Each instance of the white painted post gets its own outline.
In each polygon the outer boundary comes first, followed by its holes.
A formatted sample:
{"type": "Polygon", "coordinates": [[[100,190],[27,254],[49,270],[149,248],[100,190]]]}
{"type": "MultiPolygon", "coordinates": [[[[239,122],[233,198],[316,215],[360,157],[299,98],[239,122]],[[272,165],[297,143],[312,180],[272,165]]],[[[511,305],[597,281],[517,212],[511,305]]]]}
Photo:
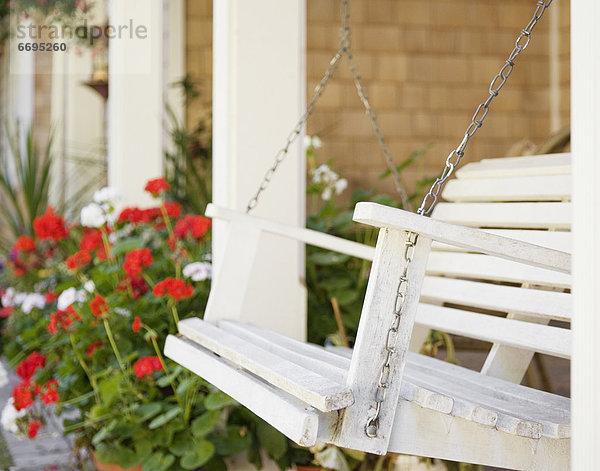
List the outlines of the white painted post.
{"type": "Polygon", "coordinates": [[[108,184],[122,190],[126,196],[125,204],[146,205],[156,204],[143,190],[147,180],[161,176],[163,172],[164,110],[165,73],[163,61],[164,0],[111,0],[109,7],[109,24],[122,30],[121,36],[110,40],[109,55],[108,147],[108,184]],[[131,37],[131,26],[139,32],[131,37]]]}
{"type": "MultiPolygon", "coordinates": [[[[243,210],[256,191],[262,179],[304,108],[305,102],[305,0],[291,0],[283,2],[278,0],[214,0],[213,39],[213,200],[217,205],[243,210]]],[[[280,240],[266,235],[260,246],[250,290],[254,295],[244,308],[244,319],[302,340],[306,331],[306,294],[302,282],[304,275],[303,247],[296,242],[280,240]]],[[[291,224],[304,225],[305,169],[302,140],[300,135],[252,214],[291,224]]],[[[216,222],[213,234],[213,258],[217,277],[226,225],[216,222]]]]}
{"type": "Polygon", "coordinates": [[[600,62],[598,58],[598,46],[600,42],[600,30],[597,23],[600,16],[600,3],[595,0],[577,0],[571,2],[571,109],[573,189],[574,214],[573,225],[574,242],[573,275],[574,311],[572,326],[573,330],[572,381],[572,424],[573,428],[572,455],[572,470],[600,469],[600,409],[597,404],[600,393],[600,350],[598,346],[598,335],[600,331],[600,192],[597,185],[600,180],[600,94],[600,62]]]}

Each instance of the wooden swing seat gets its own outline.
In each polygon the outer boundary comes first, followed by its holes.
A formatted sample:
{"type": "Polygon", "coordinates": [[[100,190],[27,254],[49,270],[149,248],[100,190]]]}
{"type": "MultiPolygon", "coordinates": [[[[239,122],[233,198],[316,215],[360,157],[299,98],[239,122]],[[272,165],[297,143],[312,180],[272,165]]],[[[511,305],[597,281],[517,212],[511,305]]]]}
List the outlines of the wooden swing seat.
{"type": "Polygon", "coordinates": [[[553,155],[485,160],[465,166],[447,186],[432,219],[371,203],[358,203],[354,220],[382,228],[376,248],[210,206],[207,214],[230,222],[230,234],[226,254],[240,251],[239,241],[259,239],[263,231],[373,261],[354,351],[340,347],[329,349],[293,340],[266,328],[239,321],[245,293],[243,286],[230,284],[251,275],[251,267],[241,267],[233,276],[222,273],[214,281],[204,321],[195,317],[179,322],[179,336],[168,336],[165,354],[220,388],[302,446],[325,442],[376,453],[397,452],[524,470],[569,470],[570,426],[570,399],[519,385],[535,352],[568,359],[571,351],[571,332],[565,326],[571,320],[570,269],[570,154],[553,155]],[[408,308],[401,319],[394,363],[388,380],[389,386],[382,408],[377,438],[368,438],[365,433],[365,421],[372,414],[400,270],[408,230],[419,234],[414,259],[409,267],[408,308]],[[481,373],[417,353],[430,328],[493,344],[481,373]]]}

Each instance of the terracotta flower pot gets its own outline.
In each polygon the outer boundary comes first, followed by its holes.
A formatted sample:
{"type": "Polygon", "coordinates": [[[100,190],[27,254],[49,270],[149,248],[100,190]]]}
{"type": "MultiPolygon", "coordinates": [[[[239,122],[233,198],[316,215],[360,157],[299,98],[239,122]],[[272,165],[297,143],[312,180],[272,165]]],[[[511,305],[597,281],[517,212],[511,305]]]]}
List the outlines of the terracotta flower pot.
{"type": "Polygon", "coordinates": [[[92,452],[92,456],[93,462],[97,470],[98,471],[142,471],[142,464],[136,466],[125,469],[117,464],[104,464],[97,461],[95,452],[92,452]]]}
{"type": "Polygon", "coordinates": [[[296,465],[297,471],[322,471],[322,467],[318,466],[306,465],[296,465]]]}

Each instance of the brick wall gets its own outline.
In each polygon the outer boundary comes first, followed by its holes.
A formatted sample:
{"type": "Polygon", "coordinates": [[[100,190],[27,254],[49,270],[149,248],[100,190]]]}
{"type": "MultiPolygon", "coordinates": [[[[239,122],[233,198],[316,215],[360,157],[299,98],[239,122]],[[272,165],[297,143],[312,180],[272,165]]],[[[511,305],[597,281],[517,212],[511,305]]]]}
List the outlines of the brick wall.
{"type": "MultiPolygon", "coordinates": [[[[396,162],[401,162],[413,151],[435,142],[420,168],[414,167],[403,175],[407,182],[413,182],[419,173],[437,175],[448,152],[458,144],[477,105],[486,97],[489,84],[512,48],[517,34],[531,18],[536,1],[509,0],[351,0],[352,45],[362,76],[396,162]]],[[[536,28],[532,42],[520,57],[508,83],[494,103],[484,126],[470,143],[465,161],[505,155],[511,145],[525,138],[539,144],[550,134],[549,21],[545,15],[536,28]]],[[[392,191],[391,182],[381,182],[377,177],[384,169],[384,162],[346,66],[342,63],[308,124],[308,133],[320,136],[325,146],[316,153],[321,162],[335,157],[335,166],[355,185],[392,191]]],[[[307,0],[307,96],[311,95],[336,49],[340,15],[338,0],[307,0]]],[[[188,0],[188,72],[202,81],[207,98],[210,94],[211,60],[211,0],[188,0]]],[[[561,121],[568,123],[569,56],[568,35],[569,29],[568,0],[555,1],[560,9],[560,59],[561,121]]],[[[188,117],[192,120],[201,113],[202,104],[189,109],[188,117]]]]}

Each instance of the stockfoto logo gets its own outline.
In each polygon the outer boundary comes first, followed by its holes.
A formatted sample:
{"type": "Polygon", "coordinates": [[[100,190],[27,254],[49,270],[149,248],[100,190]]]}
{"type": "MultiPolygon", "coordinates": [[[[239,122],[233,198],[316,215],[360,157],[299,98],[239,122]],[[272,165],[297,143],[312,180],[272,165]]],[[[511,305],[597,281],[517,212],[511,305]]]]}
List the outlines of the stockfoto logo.
{"type": "Polygon", "coordinates": [[[79,42],[87,42],[92,47],[96,42],[103,41],[121,39],[138,39],[142,40],[148,38],[148,28],[142,24],[135,24],[132,18],[125,24],[100,26],[96,25],[89,25],[86,19],[81,25],[74,27],[67,25],[61,25],[53,24],[49,25],[21,24],[16,27],[16,38],[21,41],[29,41],[47,40],[56,41],[75,40],[79,42]]]}

